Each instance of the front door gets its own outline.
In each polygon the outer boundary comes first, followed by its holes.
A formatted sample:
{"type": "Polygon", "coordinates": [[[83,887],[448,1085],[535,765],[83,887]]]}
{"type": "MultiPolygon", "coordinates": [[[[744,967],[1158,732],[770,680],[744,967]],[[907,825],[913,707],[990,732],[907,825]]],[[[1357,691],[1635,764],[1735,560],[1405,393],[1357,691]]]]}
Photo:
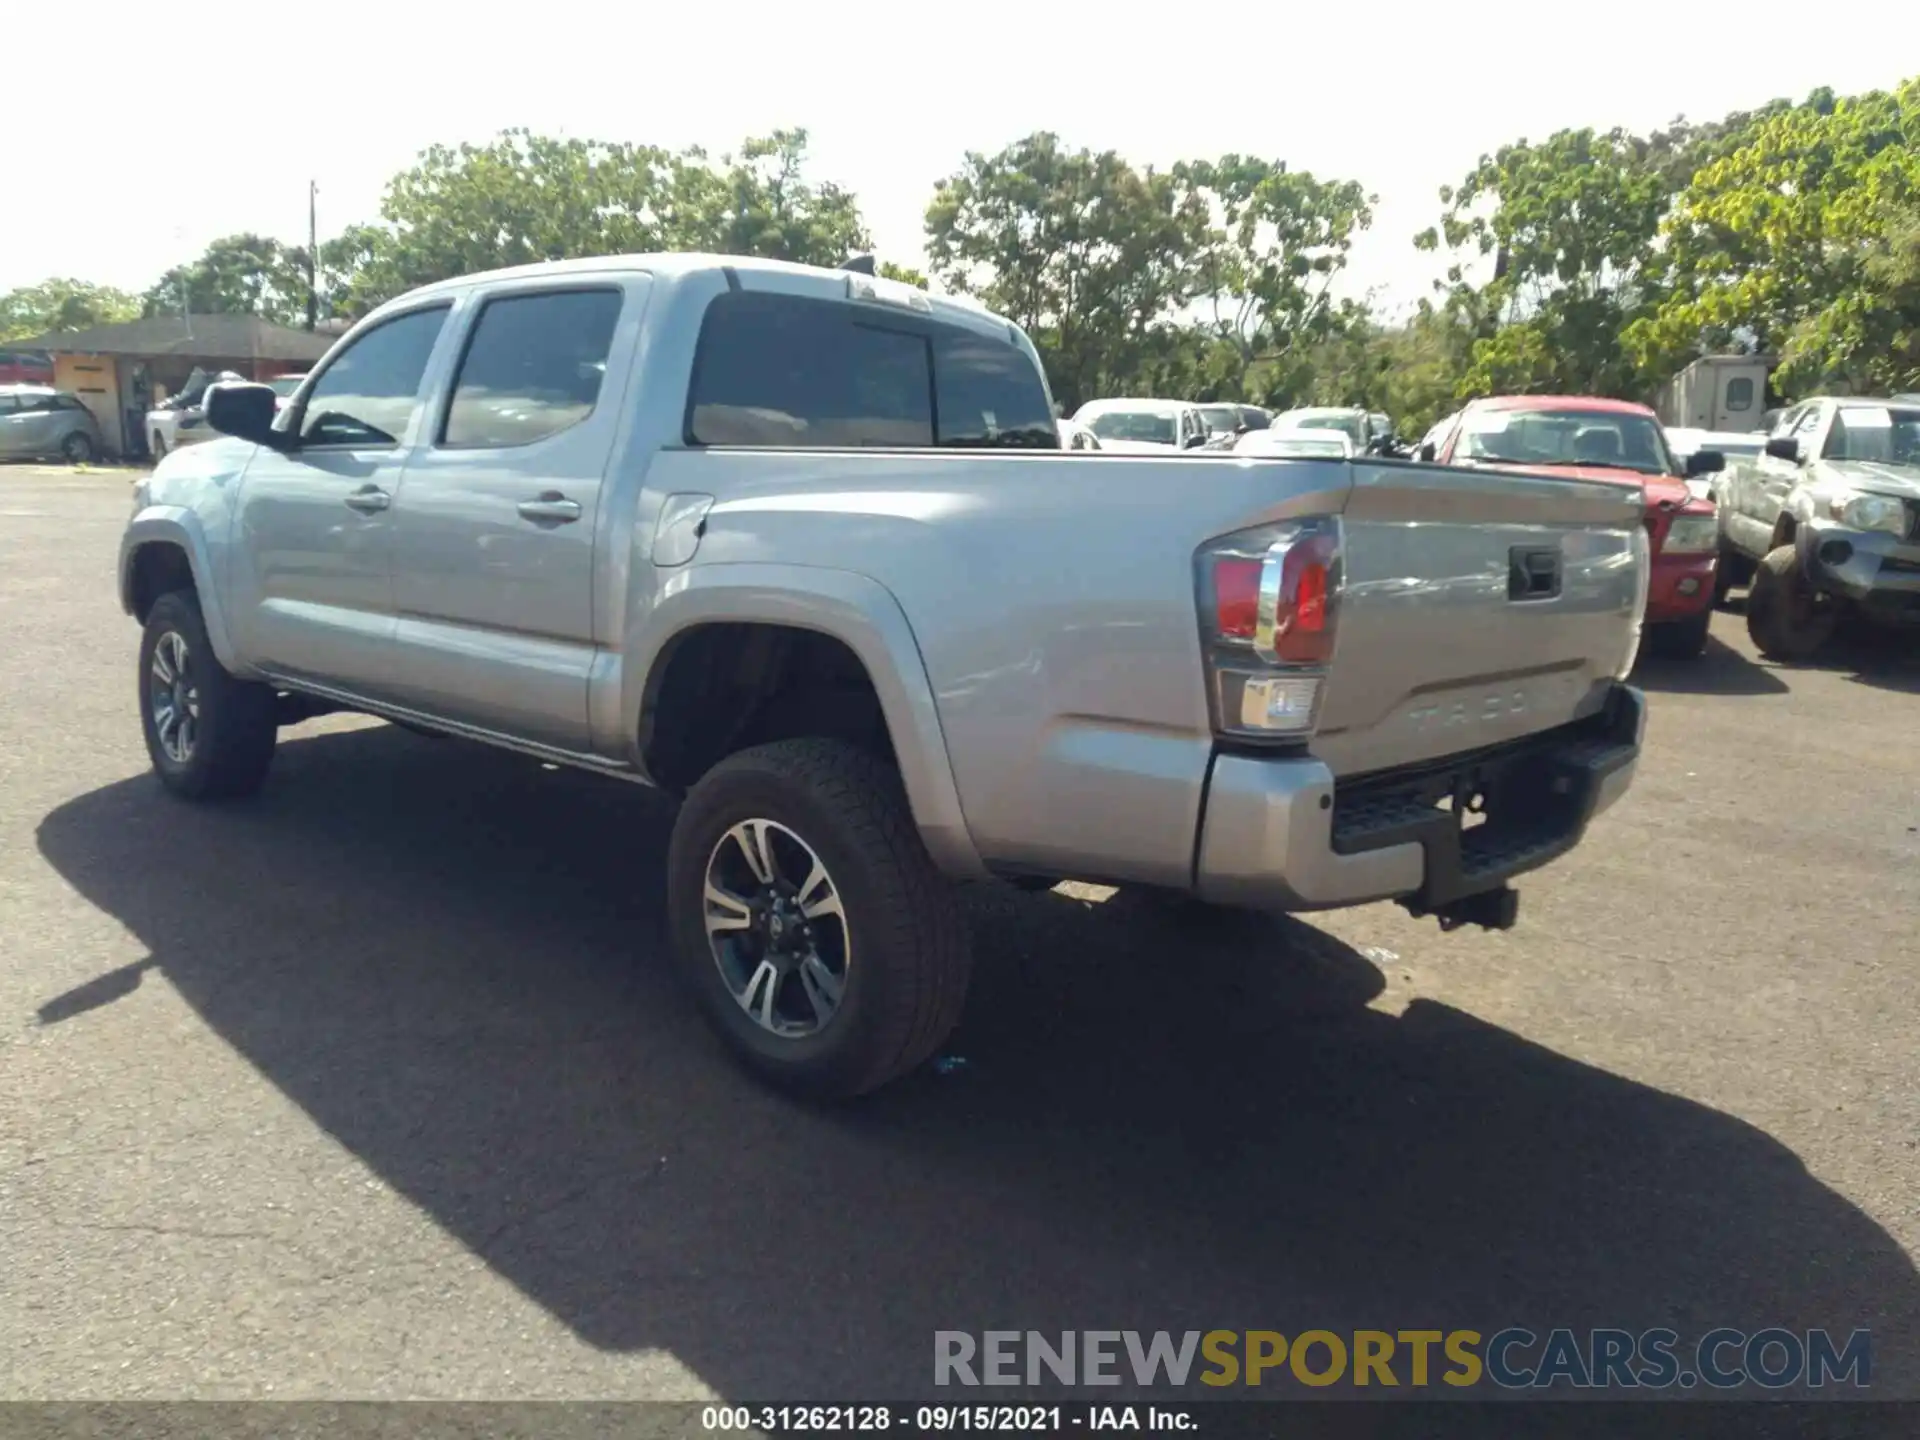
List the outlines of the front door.
{"type": "Polygon", "coordinates": [[[445,408],[411,452],[394,514],[397,682],[402,703],[430,714],[517,738],[580,752],[589,751],[588,684],[595,647],[593,604],[594,549],[603,477],[621,418],[625,358],[647,296],[648,276],[625,275],[601,281],[586,278],[502,285],[470,301],[468,333],[445,408]]]}
{"type": "Polygon", "coordinates": [[[450,308],[443,303],[402,313],[359,335],[330,361],[289,423],[300,443],[285,453],[261,446],[247,468],[238,500],[230,585],[230,613],[242,654],[271,674],[320,682],[371,699],[390,698],[394,618],[391,565],[394,499],[416,429],[430,361],[450,308]]]}

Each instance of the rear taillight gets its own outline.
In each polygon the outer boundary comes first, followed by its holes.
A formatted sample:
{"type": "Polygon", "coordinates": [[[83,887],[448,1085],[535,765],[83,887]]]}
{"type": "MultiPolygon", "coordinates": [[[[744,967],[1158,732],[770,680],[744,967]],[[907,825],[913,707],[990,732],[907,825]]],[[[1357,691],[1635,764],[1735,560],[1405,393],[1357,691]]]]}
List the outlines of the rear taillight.
{"type": "Polygon", "coordinates": [[[1216,728],[1224,734],[1246,737],[1301,738],[1312,733],[1324,675],[1334,647],[1341,573],[1341,532],[1338,517],[1319,517],[1241,532],[1207,544],[1196,557],[1203,643],[1209,671],[1216,728]]]}

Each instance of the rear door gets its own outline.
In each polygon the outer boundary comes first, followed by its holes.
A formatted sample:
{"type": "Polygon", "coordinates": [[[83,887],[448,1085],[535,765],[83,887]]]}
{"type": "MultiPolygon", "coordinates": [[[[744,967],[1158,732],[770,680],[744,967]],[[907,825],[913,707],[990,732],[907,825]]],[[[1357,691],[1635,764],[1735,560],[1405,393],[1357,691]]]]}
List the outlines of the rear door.
{"type": "Polygon", "coordinates": [[[495,287],[474,296],[450,387],[407,465],[394,513],[397,684],[402,703],[444,718],[574,751],[589,751],[588,680],[594,653],[593,570],[603,479],[622,415],[627,366],[614,360],[631,350],[652,284],[648,275],[625,273],[495,287]]]}

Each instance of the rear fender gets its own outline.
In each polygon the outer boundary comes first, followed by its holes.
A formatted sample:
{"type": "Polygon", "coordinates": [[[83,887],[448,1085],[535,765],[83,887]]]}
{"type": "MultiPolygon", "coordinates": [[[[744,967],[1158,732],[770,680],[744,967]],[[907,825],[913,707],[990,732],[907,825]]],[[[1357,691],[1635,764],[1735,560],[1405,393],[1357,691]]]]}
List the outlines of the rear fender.
{"type": "Polygon", "coordinates": [[[632,762],[639,766],[642,713],[676,637],[697,625],[722,622],[786,625],[830,635],[847,645],[864,666],[879,698],[912,814],[933,859],[953,878],[986,878],[988,873],[969,834],[927,670],[906,615],[892,593],[874,579],[845,570],[769,563],[727,563],[677,572],[644,622],[630,627],[619,690],[619,726],[632,762]]]}

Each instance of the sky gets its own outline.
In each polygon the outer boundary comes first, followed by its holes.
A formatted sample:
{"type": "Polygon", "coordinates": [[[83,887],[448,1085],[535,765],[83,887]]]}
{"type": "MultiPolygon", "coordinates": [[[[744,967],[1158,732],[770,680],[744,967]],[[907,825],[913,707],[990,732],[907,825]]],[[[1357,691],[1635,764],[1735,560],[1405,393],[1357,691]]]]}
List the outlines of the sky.
{"type": "MultiPolygon", "coordinates": [[[[318,182],[320,237],[376,215],[384,183],[429,143],[485,139],[504,128],[719,151],[780,126],[811,131],[811,176],[855,192],[881,258],[917,264],[930,190],[972,150],[992,151],[1036,129],[1146,165],[1239,151],[1328,177],[1358,179],[1378,197],[1373,228],[1355,246],[1343,289],[1399,310],[1424,294],[1445,263],[1413,250],[1410,237],[1438,217],[1437,192],[1503,143],[1568,127],[1653,129],[1681,114],[1702,120],[1829,84],[1842,93],[1892,86],[1920,69],[1920,5],[1862,0],[1833,31],[1801,5],[1620,0],[1590,6],[1217,3],[1192,10],[1116,3],[825,6],[566,4],[449,7],[406,0],[331,0],[319,7],[167,9],[109,0],[89,6],[83,64],[9,67],[13,144],[0,174],[0,291],[59,275],[139,290],[220,235],[248,231],[304,240],[308,179],[318,182]],[[48,144],[23,143],[19,116],[46,116],[48,144]]],[[[36,24],[70,31],[47,10],[36,24]]]]}

